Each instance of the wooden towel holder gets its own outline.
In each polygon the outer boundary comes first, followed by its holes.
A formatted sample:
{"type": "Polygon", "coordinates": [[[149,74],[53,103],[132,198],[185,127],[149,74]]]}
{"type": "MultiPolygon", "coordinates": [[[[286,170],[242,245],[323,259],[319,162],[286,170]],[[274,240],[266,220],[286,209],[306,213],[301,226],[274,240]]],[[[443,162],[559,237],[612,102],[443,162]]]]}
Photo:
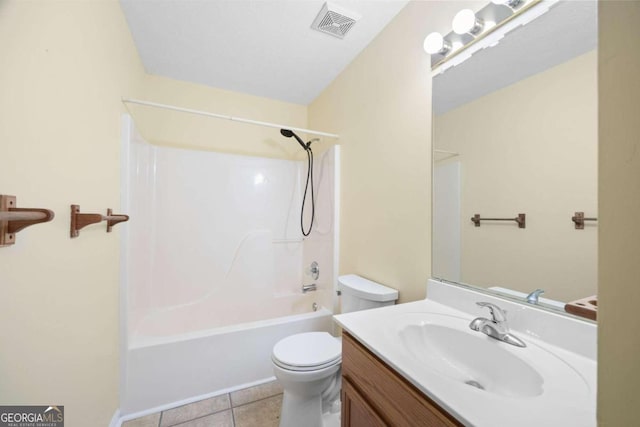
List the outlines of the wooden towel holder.
{"type": "Polygon", "coordinates": [[[475,223],[475,227],[480,227],[482,221],[514,221],[518,224],[518,228],[526,228],[526,214],[520,213],[514,218],[482,218],[480,214],[475,214],[472,218],[471,216],[471,221],[475,223]]]}
{"type": "Polygon", "coordinates": [[[584,212],[575,212],[573,217],[570,219],[573,221],[575,225],[575,229],[580,229],[580,230],[584,229],[585,223],[585,221],[595,221],[599,220],[595,217],[585,217],[585,216],[584,212]]]}
{"type": "Polygon", "coordinates": [[[55,216],[53,211],[47,209],[35,208],[17,208],[16,196],[8,195],[0,195],[0,247],[5,246],[13,245],[16,239],[15,234],[27,227],[37,224],[51,221],[55,216]]]}
{"type": "Polygon", "coordinates": [[[80,213],[80,206],[75,204],[71,206],[71,214],[70,237],[74,238],[79,236],[79,230],[91,224],[99,223],[103,221],[107,221],[107,232],[112,232],[112,227],[119,223],[129,221],[129,215],[113,214],[111,209],[107,209],[107,216],[93,213],[80,213]]]}

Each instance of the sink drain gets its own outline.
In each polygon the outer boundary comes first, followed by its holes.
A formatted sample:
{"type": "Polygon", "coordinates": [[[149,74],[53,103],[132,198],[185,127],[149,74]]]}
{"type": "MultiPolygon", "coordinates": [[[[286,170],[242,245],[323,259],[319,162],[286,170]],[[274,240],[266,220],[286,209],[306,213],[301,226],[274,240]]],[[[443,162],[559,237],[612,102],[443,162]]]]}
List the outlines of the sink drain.
{"type": "Polygon", "coordinates": [[[484,387],[478,382],[474,380],[467,380],[469,381],[465,381],[465,384],[475,387],[481,390],[484,390],[484,387]]]}

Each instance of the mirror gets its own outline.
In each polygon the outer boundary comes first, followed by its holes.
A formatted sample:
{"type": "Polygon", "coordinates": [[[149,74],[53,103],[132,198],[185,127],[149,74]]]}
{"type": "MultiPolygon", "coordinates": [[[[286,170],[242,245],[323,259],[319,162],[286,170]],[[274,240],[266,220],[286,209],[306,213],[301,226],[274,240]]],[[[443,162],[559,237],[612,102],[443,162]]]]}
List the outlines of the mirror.
{"type": "Polygon", "coordinates": [[[521,299],[538,288],[545,290],[540,299],[541,306],[563,310],[566,303],[597,294],[597,221],[590,220],[597,217],[597,1],[562,1],[552,6],[549,11],[530,22],[511,31],[496,45],[480,50],[462,63],[433,77],[434,138],[433,276],[451,282],[475,286],[521,299]],[[587,219],[583,229],[577,229],[571,218],[581,211],[587,219]],[[519,214],[525,214],[524,229],[514,220],[519,214]],[[477,225],[471,220],[474,215],[480,215],[477,225]]]}

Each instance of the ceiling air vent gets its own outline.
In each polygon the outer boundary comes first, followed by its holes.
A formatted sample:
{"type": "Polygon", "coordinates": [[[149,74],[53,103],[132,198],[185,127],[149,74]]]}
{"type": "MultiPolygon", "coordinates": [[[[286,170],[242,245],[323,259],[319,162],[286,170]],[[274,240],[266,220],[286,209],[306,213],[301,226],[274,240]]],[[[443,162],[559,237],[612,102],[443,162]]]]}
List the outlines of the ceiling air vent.
{"type": "Polygon", "coordinates": [[[342,39],[353,26],[360,17],[360,15],[342,8],[332,3],[326,2],[318,14],[311,26],[311,28],[331,35],[342,39]]]}

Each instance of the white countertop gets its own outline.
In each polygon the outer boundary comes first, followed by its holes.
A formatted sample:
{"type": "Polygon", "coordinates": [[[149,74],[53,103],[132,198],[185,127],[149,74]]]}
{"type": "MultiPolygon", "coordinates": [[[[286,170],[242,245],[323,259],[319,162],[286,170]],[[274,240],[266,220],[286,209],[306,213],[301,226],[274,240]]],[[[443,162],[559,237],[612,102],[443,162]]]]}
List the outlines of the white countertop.
{"type": "MultiPolygon", "coordinates": [[[[526,326],[512,332],[527,343],[526,349],[496,341],[496,345],[534,367],[543,379],[542,392],[536,396],[515,397],[480,390],[453,379],[430,367],[419,355],[407,350],[400,337],[400,329],[405,325],[418,322],[423,318],[438,318],[449,319],[453,322],[468,324],[478,313],[471,314],[429,299],[420,301],[334,316],[337,323],[400,374],[465,425],[481,427],[572,426],[581,427],[596,426],[596,361],[582,354],[553,344],[534,334],[526,326]]],[[[560,316],[555,329],[562,329],[563,322],[576,322],[572,319],[565,320],[560,316]]],[[[502,301],[482,295],[479,300],[496,302],[500,306],[502,301]]],[[[519,319],[520,325],[526,324],[521,313],[519,319]]],[[[517,376],[520,372],[506,372],[507,375],[517,376]]],[[[469,334],[481,334],[469,329],[469,334]]],[[[469,355],[472,364],[475,355],[469,355]]],[[[587,324],[588,335],[592,334],[587,324]]],[[[505,301],[504,305],[514,304],[505,301]]]]}

